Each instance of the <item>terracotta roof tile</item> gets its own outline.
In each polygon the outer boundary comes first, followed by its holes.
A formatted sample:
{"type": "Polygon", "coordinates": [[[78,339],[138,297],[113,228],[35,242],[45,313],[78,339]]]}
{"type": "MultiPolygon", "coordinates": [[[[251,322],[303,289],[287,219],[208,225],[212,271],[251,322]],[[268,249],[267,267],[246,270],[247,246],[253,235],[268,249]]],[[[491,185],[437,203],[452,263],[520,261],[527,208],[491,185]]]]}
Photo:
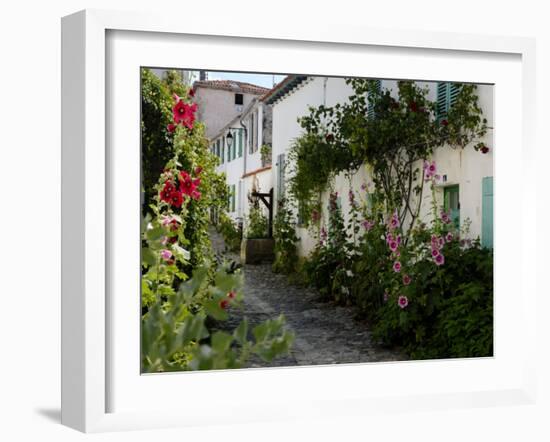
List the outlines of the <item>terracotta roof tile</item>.
{"type": "Polygon", "coordinates": [[[193,89],[200,87],[212,89],[224,90],[247,93],[258,95],[263,95],[270,91],[270,89],[249,83],[230,80],[204,80],[200,81],[195,81],[193,85],[193,89]]]}

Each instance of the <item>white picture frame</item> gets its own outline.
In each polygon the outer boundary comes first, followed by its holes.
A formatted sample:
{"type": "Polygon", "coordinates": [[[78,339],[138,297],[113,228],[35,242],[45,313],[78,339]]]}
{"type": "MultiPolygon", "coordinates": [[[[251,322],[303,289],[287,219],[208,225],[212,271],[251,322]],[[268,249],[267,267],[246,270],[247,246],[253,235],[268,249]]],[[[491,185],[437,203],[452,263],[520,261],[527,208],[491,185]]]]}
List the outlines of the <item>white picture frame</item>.
{"type": "MultiPolygon", "coordinates": [[[[209,384],[213,390],[228,380],[238,385],[249,382],[251,387],[230,404],[235,411],[229,417],[199,401],[194,409],[174,406],[113,410],[108,398],[114,387],[110,379],[112,356],[108,329],[114,320],[107,295],[110,235],[108,142],[111,135],[106,130],[106,120],[112,116],[107,106],[109,89],[106,76],[109,52],[108,33],[139,33],[140,38],[168,39],[226,37],[256,45],[268,44],[277,50],[303,45],[332,53],[364,48],[401,51],[401,57],[414,50],[435,58],[451,54],[462,54],[483,65],[484,58],[494,54],[515,60],[522,80],[514,98],[518,103],[521,120],[514,128],[504,124],[512,138],[520,143],[519,155],[524,165],[523,174],[534,155],[535,45],[532,39],[408,31],[394,32],[364,28],[303,26],[299,29],[279,23],[275,25],[250,23],[236,28],[229,23],[196,18],[184,26],[174,17],[138,13],[86,10],[63,18],[62,25],[62,387],[62,424],[86,432],[196,425],[206,425],[214,419],[218,422],[243,422],[341,415],[359,415],[379,410],[390,412],[409,410],[533,403],[536,394],[534,338],[536,298],[534,269],[526,265],[526,257],[535,254],[533,242],[521,241],[528,232],[527,220],[535,218],[536,193],[521,185],[517,188],[501,186],[522,200],[520,236],[509,249],[521,263],[521,278],[517,283],[517,310],[522,312],[514,325],[522,328],[521,340],[522,350],[513,363],[504,358],[498,369],[507,373],[485,389],[478,383],[452,391],[446,387],[452,380],[434,381],[433,388],[422,393],[412,390],[377,391],[359,388],[350,393],[351,384],[369,369],[369,374],[389,372],[421,380],[437,370],[446,370],[445,374],[464,372],[492,376],[496,362],[470,361],[433,361],[416,363],[380,364],[288,369],[195,373],[157,376],[162,387],[149,380],[144,388],[156,388],[165,395],[185,376],[201,388],[209,384]],[[271,406],[253,401],[259,387],[276,381],[276,377],[293,385],[297,396],[286,405],[276,399],[271,406]],[[341,388],[328,388],[326,394],[316,391],[307,381],[316,377],[327,379],[346,378],[341,388]]],[[[497,274],[496,295],[508,289],[498,281],[512,262],[496,246],[495,264],[504,270],[497,274]]],[[[506,322],[494,332],[508,337],[506,322]]],[[[495,173],[504,177],[509,163],[502,162],[503,167],[495,173]]],[[[494,241],[498,244],[499,231],[496,227],[494,241]]],[[[310,73],[322,73],[317,65],[310,73]]],[[[128,384],[128,388],[142,388],[134,384],[128,384]]],[[[498,347],[494,359],[499,359],[498,347]]]]}

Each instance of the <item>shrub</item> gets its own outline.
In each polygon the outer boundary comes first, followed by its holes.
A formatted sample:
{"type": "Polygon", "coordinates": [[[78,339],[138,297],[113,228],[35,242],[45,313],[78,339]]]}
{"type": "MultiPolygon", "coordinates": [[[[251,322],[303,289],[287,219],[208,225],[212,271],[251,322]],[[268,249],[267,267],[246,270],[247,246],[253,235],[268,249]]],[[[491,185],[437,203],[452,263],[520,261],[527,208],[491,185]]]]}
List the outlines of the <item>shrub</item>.
{"type": "Polygon", "coordinates": [[[268,238],[268,219],[264,214],[259,204],[251,206],[248,217],[248,221],[246,231],[246,237],[249,239],[268,238]]]}
{"type": "Polygon", "coordinates": [[[222,212],[219,219],[217,227],[218,232],[222,234],[227,249],[232,252],[236,253],[240,251],[241,244],[242,238],[242,227],[238,226],[226,213],[222,212]]]}
{"type": "Polygon", "coordinates": [[[274,223],[274,234],[275,244],[274,248],[275,254],[275,259],[272,268],[274,272],[288,274],[295,271],[298,259],[297,252],[297,244],[298,238],[296,235],[292,212],[288,206],[288,202],[282,197],[278,203],[278,208],[274,223]]]}

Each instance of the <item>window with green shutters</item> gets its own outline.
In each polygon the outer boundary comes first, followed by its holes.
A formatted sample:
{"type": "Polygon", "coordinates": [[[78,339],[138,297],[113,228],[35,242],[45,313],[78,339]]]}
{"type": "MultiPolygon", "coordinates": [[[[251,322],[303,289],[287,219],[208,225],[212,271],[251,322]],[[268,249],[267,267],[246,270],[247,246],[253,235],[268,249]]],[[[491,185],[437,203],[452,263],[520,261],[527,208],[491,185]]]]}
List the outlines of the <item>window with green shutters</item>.
{"type": "Polygon", "coordinates": [[[493,248],[493,177],[484,177],[482,180],[482,218],[481,241],[481,246],[488,248],[493,248]]]}
{"type": "Polygon", "coordinates": [[[230,213],[235,211],[236,193],[236,186],[234,185],[228,185],[228,194],[227,209],[230,213]]]}
{"type": "Polygon", "coordinates": [[[439,82],[437,86],[437,119],[440,120],[446,118],[449,110],[453,105],[456,101],[459,94],[461,83],[439,82]]]}
{"type": "Polygon", "coordinates": [[[237,134],[238,136],[238,154],[239,158],[241,158],[243,154],[243,129],[239,129],[237,134]]]}
{"type": "MultiPolygon", "coordinates": [[[[381,80],[372,80],[374,88],[368,90],[368,97],[369,99],[372,97],[379,93],[381,89],[381,80]]],[[[372,119],[371,120],[375,118],[375,112],[374,107],[369,105],[368,107],[367,114],[368,119],[372,119]]],[[[368,100],[367,104],[368,103],[370,103],[370,100],[368,100]]]]}
{"type": "Polygon", "coordinates": [[[451,219],[456,228],[459,229],[460,227],[460,210],[459,189],[459,185],[453,185],[444,188],[444,208],[447,213],[449,213],[451,219]]]}

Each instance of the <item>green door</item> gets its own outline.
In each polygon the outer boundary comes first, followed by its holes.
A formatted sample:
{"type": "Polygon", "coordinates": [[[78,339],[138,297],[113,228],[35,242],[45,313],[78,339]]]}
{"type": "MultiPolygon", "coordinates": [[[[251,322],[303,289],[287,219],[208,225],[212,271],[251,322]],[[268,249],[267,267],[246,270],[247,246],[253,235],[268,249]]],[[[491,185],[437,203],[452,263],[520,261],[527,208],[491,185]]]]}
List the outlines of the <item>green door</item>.
{"type": "Polygon", "coordinates": [[[459,229],[460,227],[460,212],[459,189],[459,185],[452,185],[444,188],[444,208],[446,212],[450,214],[451,219],[456,228],[459,229]]]}
{"type": "Polygon", "coordinates": [[[482,180],[482,220],[481,241],[482,247],[493,248],[493,177],[484,177],[482,180]]]}

